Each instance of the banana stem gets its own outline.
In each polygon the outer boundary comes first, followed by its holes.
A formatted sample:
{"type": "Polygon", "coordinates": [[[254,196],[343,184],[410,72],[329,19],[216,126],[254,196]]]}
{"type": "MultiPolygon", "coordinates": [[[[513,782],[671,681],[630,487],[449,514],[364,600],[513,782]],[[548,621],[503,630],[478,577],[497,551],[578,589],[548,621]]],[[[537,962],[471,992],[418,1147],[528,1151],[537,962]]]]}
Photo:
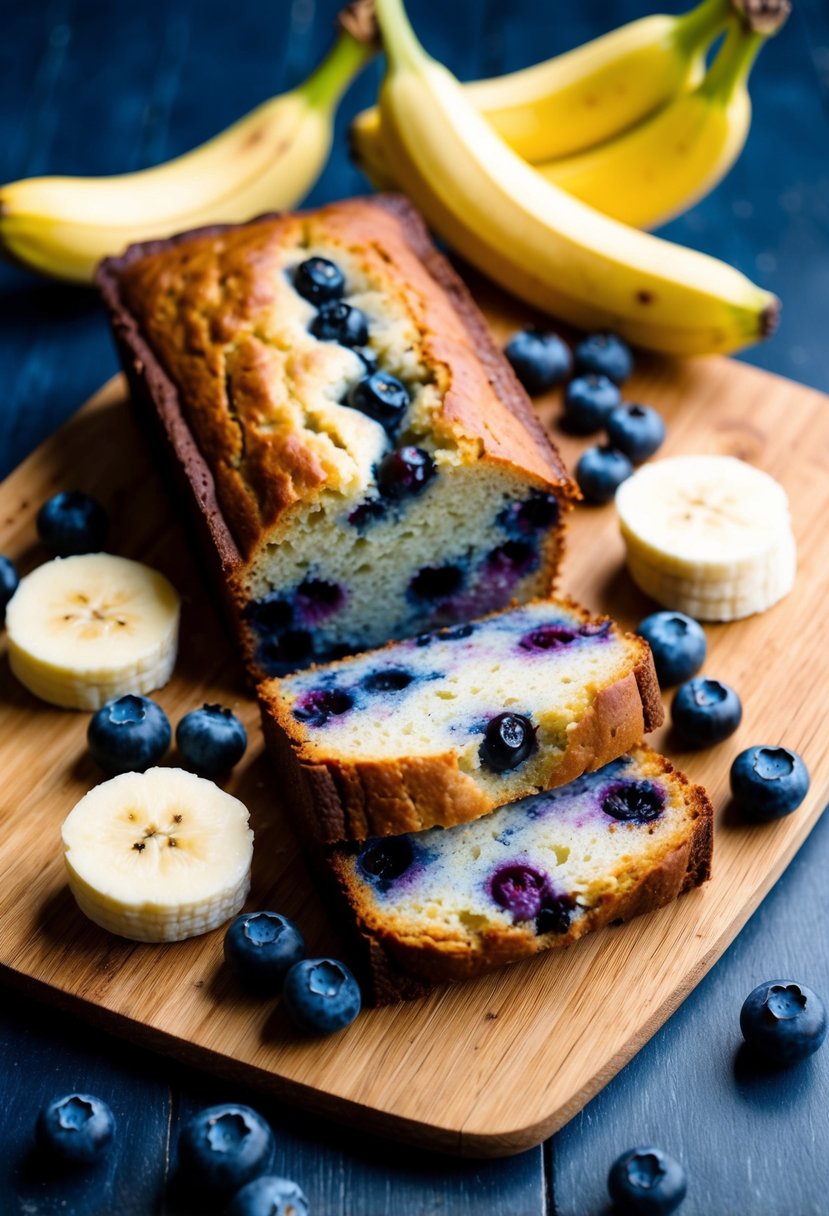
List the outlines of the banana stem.
{"type": "Polygon", "coordinates": [[[393,69],[403,65],[416,66],[422,63],[427,56],[411,25],[402,0],[375,0],[376,15],[382,38],[384,50],[393,69]]]}
{"type": "Polygon", "coordinates": [[[318,106],[324,109],[333,109],[356,75],[375,54],[375,47],[354,37],[347,30],[342,30],[331,50],[321,63],[298,89],[310,106],[318,106]]]}
{"type": "Polygon", "coordinates": [[[769,35],[737,25],[731,27],[724,42],[698,90],[701,95],[726,103],[740,88],[744,87],[761,46],[767,41],[769,35]]]}
{"type": "Polygon", "coordinates": [[[705,49],[730,21],[733,17],[735,0],[703,0],[697,6],[677,19],[673,37],[677,43],[689,57],[705,49]]]}

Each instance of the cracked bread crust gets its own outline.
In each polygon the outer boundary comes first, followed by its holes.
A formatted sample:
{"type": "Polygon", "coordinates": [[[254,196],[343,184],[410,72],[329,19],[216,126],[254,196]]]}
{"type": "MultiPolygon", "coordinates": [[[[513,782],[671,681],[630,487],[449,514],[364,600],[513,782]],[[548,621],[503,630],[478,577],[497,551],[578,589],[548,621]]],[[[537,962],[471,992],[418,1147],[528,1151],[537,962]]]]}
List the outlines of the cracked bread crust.
{"type": "Polygon", "coordinates": [[[352,856],[343,847],[329,851],[327,859],[330,895],[347,919],[356,964],[370,1001],[379,1005],[421,996],[436,985],[471,978],[489,969],[522,960],[547,949],[567,947],[589,932],[648,913],[674,901],[678,896],[700,886],[710,877],[713,842],[713,808],[705,790],[694,784],[664,758],[642,744],[636,754],[647,757],[647,765],[680,794],[687,808],[685,823],[665,844],[661,854],[647,865],[634,865],[625,875],[625,888],[620,894],[611,883],[607,892],[599,893],[585,915],[573,922],[567,932],[541,936],[519,924],[506,929],[491,928],[474,941],[464,940],[435,921],[427,933],[413,933],[403,920],[397,921],[393,912],[383,917],[363,899],[359,883],[355,881],[352,856]]]}
{"type": "MultiPolygon", "coordinates": [[[[291,711],[291,700],[282,692],[282,680],[263,681],[257,688],[265,741],[280,775],[290,774],[288,791],[291,810],[307,838],[325,844],[427,830],[433,826],[448,827],[478,819],[503,804],[460,767],[456,750],[438,754],[372,758],[370,753],[358,759],[331,751],[326,755],[291,711]]],[[[650,649],[638,635],[624,634],[629,668],[611,683],[598,690],[586,710],[567,732],[566,748],[554,770],[548,787],[565,786],[583,773],[595,771],[640,743],[644,735],[663,723],[664,709],[650,649]]],[[[509,792],[509,801],[537,792],[537,785],[509,792]]],[[[579,613],[585,623],[593,621],[588,612],[566,600],[567,607],[579,613]]],[[[395,646],[394,642],[372,653],[379,663],[395,646]]],[[[348,670],[348,659],[327,666],[326,671],[348,670]]]]}
{"type": "MultiPolygon", "coordinates": [[[[190,444],[196,444],[216,490],[199,487],[202,514],[220,504],[226,534],[221,545],[225,567],[245,566],[260,545],[289,529],[292,506],[309,502],[338,480],[337,462],[327,462],[312,434],[283,425],[274,389],[273,319],[284,251],[323,243],[334,252],[341,248],[408,318],[418,335],[421,353],[443,397],[433,424],[459,446],[465,463],[479,459],[512,466],[565,504],[579,495],[537,421],[529,400],[487,332],[485,323],[457,275],[433,246],[418,215],[406,201],[393,195],[335,203],[318,211],[265,217],[242,225],[209,228],[167,240],[131,247],[122,257],[106,259],[97,275],[132,385],[139,381],[161,417],[180,463],[193,472],[190,444]]],[[[217,519],[209,529],[215,542],[217,519]]]]}

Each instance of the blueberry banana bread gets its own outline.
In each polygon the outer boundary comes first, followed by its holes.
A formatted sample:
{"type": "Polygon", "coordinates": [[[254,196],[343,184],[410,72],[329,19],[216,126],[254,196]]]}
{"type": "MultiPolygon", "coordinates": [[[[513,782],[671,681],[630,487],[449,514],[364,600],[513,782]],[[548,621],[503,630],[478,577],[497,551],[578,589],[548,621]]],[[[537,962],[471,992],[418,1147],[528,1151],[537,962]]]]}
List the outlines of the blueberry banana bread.
{"type": "Polygon", "coordinates": [[[608,618],[595,618],[569,601],[543,600],[512,608],[483,619],[427,633],[352,658],[263,682],[258,688],[265,736],[282,778],[289,782],[296,816],[313,839],[330,842],[448,826],[477,818],[508,802],[569,781],[623,754],[663,721],[663,709],[649,646],[639,637],[621,634],[608,618]]]}
{"type": "Polygon", "coordinates": [[[577,492],[462,282],[432,245],[416,212],[402,198],[382,197],[338,202],[315,212],[280,215],[132,247],[123,257],[105,260],[97,274],[133,397],[147,408],[172,455],[233,614],[253,678],[286,671],[470,618],[551,591],[560,559],[563,511],[577,492]]]}
{"type": "Polygon", "coordinates": [[[417,995],[433,984],[462,979],[550,948],[568,945],[592,930],[656,909],[709,878],[713,838],[711,805],[706,793],[649,748],[643,746],[562,788],[538,794],[472,823],[445,829],[369,840],[357,853],[339,847],[327,859],[355,932],[364,979],[376,1004],[417,995]]]}

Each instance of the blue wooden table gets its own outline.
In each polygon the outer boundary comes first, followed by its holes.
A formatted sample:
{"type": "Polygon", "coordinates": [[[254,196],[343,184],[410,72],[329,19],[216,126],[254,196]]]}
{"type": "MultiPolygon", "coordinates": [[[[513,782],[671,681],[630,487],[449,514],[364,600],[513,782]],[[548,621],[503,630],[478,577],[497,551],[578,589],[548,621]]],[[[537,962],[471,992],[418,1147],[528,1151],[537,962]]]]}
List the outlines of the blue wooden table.
{"type": "MultiPolygon", "coordinates": [[[[215,1100],[251,1100],[271,1121],[278,1138],[277,1169],[301,1182],[317,1216],[430,1216],[594,1216],[607,1211],[606,1172],[615,1155],[635,1143],[658,1142],[683,1160],[690,1178],[683,1216],[825,1216],[829,1207],[829,1047],[792,1071],[757,1073],[739,1051],[738,1013],[746,993],[764,978],[800,979],[829,998],[829,822],[825,819],[729,951],[668,1023],[608,1087],[550,1143],[510,1160],[481,1162],[435,1158],[299,1114],[91,1031],[68,1016],[0,989],[0,1108],[3,1112],[3,1151],[0,1155],[0,1216],[153,1216],[189,1211],[187,1197],[172,1184],[177,1129],[190,1112],[215,1100]],[[78,1087],[109,1101],[121,1125],[116,1150],[102,1169],[73,1177],[48,1175],[32,1149],[35,1114],[46,1099],[78,1087]]],[[[301,80],[328,42],[336,0],[142,0],[38,0],[22,5],[3,0],[0,84],[0,181],[46,172],[101,173],[128,170],[168,158],[214,133],[261,100],[301,80]]],[[[796,11],[780,37],[763,54],[754,77],[755,122],[744,156],[716,193],[666,230],[671,236],[728,259],[784,299],[783,323],[774,339],[744,356],[751,362],[825,390],[829,388],[829,11],[824,0],[795,0],[796,11]]],[[[92,294],[0,267],[0,475],[7,472],[117,369],[102,312],[92,294]]],[[[585,0],[571,7],[537,0],[411,0],[410,11],[426,45],[464,78],[498,73],[555,53],[647,11],[645,0],[585,0]]],[[[372,100],[381,70],[374,64],[349,93],[340,116],[336,150],[310,201],[319,202],[363,191],[366,185],[344,156],[342,133],[347,117],[372,100]]],[[[816,646],[827,643],[816,621],[816,646]]]]}

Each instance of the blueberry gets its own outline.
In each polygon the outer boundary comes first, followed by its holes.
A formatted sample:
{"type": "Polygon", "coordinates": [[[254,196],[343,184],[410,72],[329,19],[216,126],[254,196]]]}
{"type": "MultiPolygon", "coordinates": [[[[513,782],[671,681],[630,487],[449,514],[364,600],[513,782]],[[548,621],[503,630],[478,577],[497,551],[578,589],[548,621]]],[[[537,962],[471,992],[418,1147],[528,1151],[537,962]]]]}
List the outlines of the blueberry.
{"type": "Polygon", "coordinates": [[[603,427],[611,411],[621,403],[621,394],[617,385],[605,375],[595,374],[589,374],[575,377],[567,387],[564,399],[564,418],[570,430],[580,434],[594,433],[603,427]]]}
{"type": "Polygon", "coordinates": [[[287,631],[275,637],[265,637],[256,650],[256,663],[264,671],[271,674],[278,674],[293,670],[312,657],[314,647],[313,636],[309,630],[296,629],[287,631]]]}
{"type": "Polygon", "coordinates": [[[358,529],[363,529],[385,515],[387,507],[384,502],[377,500],[367,500],[356,507],[348,514],[347,521],[350,525],[358,529]]]}
{"type": "Polygon", "coordinates": [[[527,500],[510,503],[499,515],[498,521],[507,531],[524,536],[546,531],[558,522],[560,515],[560,507],[557,499],[554,495],[535,490],[527,500]]]}
{"type": "Polygon", "coordinates": [[[285,917],[271,910],[239,914],[230,924],[224,936],[224,957],[230,968],[246,986],[257,992],[270,993],[279,991],[289,967],[303,958],[305,949],[303,937],[295,925],[285,917]]]}
{"type": "Polygon", "coordinates": [[[521,649],[532,651],[540,651],[544,652],[559,649],[570,644],[576,640],[577,635],[573,630],[558,626],[542,626],[526,635],[520,640],[519,645],[521,649]]]}
{"type": "Polygon", "coordinates": [[[97,1097],[87,1094],[73,1093],[53,1101],[40,1111],[37,1123],[37,1135],[48,1151],[68,1164],[89,1165],[101,1158],[112,1139],[115,1131],[115,1120],[109,1106],[97,1097]]]}
{"type": "Polygon", "coordinates": [[[406,446],[389,452],[380,462],[377,472],[377,480],[380,491],[387,499],[398,500],[421,494],[436,473],[435,464],[427,451],[414,446],[406,446]]]}
{"type": "Polygon", "coordinates": [[[740,1028],[748,1046],[776,1064],[791,1064],[804,1059],[819,1049],[827,1035],[827,1010],[821,998],[810,988],[790,980],[766,981],[754,989],[745,1000],[740,1013],[740,1028]]]}
{"type": "Polygon", "coordinates": [[[293,1181],[271,1175],[266,1175],[253,1180],[239,1190],[226,1209],[225,1216],[309,1216],[310,1210],[306,1196],[297,1184],[293,1181]]]}
{"type": "Polygon", "coordinates": [[[292,605],[277,594],[272,594],[261,599],[249,602],[245,607],[242,614],[244,619],[250,622],[257,631],[264,633],[284,630],[292,624],[294,613],[292,605]]]}
{"type": "Polygon", "coordinates": [[[414,849],[408,836],[395,836],[369,841],[366,847],[359,857],[359,864],[364,873],[388,883],[398,878],[409,869],[414,860],[414,849]]]}
{"type": "Polygon", "coordinates": [[[678,1208],[685,1198],[687,1187],[685,1171],[679,1162],[661,1149],[650,1145],[628,1150],[613,1163],[608,1176],[608,1188],[611,1198],[621,1211],[639,1216],[668,1216],[678,1208]]]}
{"type": "Polygon", "coordinates": [[[6,607],[14,594],[19,584],[19,574],[13,562],[7,557],[0,555],[0,625],[4,621],[6,607]]]}
{"type": "Polygon", "coordinates": [[[487,558],[487,566],[493,573],[506,575],[517,574],[522,577],[538,565],[538,550],[535,544],[524,541],[510,540],[492,550],[487,558]]]}
{"type": "Polygon", "coordinates": [[[732,734],[739,726],[742,716],[742,707],[739,697],[731,687],[714,679],[698,677],[681,685],[675,694],[672,706],[672,722],[683,742],[692,747],[704,747],[720,742],[732,734]]]}
{"type": "Polygon", "coordinates": [[[322,304],[309,327],[311,333],[320,340],[335,342],[347,347],[363,347],[368,339],[368,322],[362,311],[339,300],[334,300],[322,304]]]}
{"type": "Polygon", "coordinates": [[[635,631],[647,641],[651,649],[659,683],[664,687],[675,685],[687,680],[700,669],[705,659],[707,648],[706,636],[701,626],[690,617],[678,612],[662,611],[651,614],[642,620],[635,631]]]}
{"type": "Polygon", "coordinates": [[[617,384],[624,382],[630,375],[633,369],[633,360],[631,352],[626,343],[615,334],[604,332],[589,335],[578,344],[575,351],[575,364],[578,371],[604,375],[617,384]]]}
{"type": "Polygon", "coordinates": [[[362,685],[365,690],[371,693],[384,693],[401,691],[408,687],[415,678],[413,674],[403,669],[387,669],[370,674],[363,680],[362,685]]]}
{"type": "Polygon", "coordinates": [[[394,377],[382,372],[375,372],[354,385],[349,393],[347,402],[350,407],[358,410],[388,428],[397,424],[410,403],[409,393],[404,385],[394,377]]]}
{"type": "MultiPolygon", "coordinates": [[[[438,637],[443,640],[464,640],[471,636],[475,630],[474,624],[466,623],[462,625],[448,627],[439,631],[438,637]]],[[[427,644],[418,637],[418,645],[427,644]]],[[[422,635],[427,638],[430,635],[422,635]]]]}
{"type": "Polygon", "coordinates": [[[231,710],[216,704],[205,704],[202,708],[189,712],[179,722],[176,731],[176,743],[185,765],[201,776],[214,778],[229,771],[243,757],[247,744],[247,736],[244,726],[231,710]]]}
{"type": "Polygon", "coordinates": [[[354,704],[353,697],[346,691],[334,689],[318,689],[310,692],[301,698],[293,710],[293,715],[298,721],[307,723],[314,727],[323,726],[333,716],[339,716],[351,710],[354,704]]]}
{"type": "Polygon", "coordinates": [[[294,285],[298,293],[304,298],[317,305],[340,298],[345,292],[345,278],[340,268],[327,259],[317,256],[304,261],[297,266],[294,277],[294,285]]]}
{"type": "Polygon", "coordinates": [[[577,464],[575,474],[579,486],[586,499],[593,503],[606,503],[612,500],[620,484],[633,474],[633,467],[628,457],[614,448],[605,445],[589,448],[583,453],[577,464]]]}
{"type": "Polygon", "coordinates": [[[575,899],[567,895],[554,896],[548,894],[535,919],[535,930],[538,935],[553,933],[559,934],[564,933],[568,930],[576,904],[575,899]]]}
{"type": "Polygon", "coordinates": [[[294,965],[286,975],[283,990],[283,1002],[288,1015],[298,1028],[312,1033],[329,1034],[348,1026],[357,1016],[361,1007],[360,989],[351,972],[339,961],[329,958],[306,959],[294,965]]]}
{"type": "Polygon", "coordinates": [[[179,1168],[182,1175],[201,1193],[209,1192],[231,1194],[253,1179],[268,1172],[273,1161],[275,1144],[270,1125],[255,1111],[246,1105],[222,1104],[203,1109],[185,1124],[178,1140],[179,1168]]]}
{"type": "Polygon", "coordinates": [[[448,565],[441,567],[427,567],[420,570],[410,581],[409,590],[417,598],[428,600],[447,599],[461,590],[464,579],[463,571],[456,565],[448,565]]]}
{"type": "Polygon", "coordinates": [[[41,507],[37,515],[36,525],[39,538],[54,557],[63,557],[101,551],[105,543],[108,531],[108,518],[101,504],[89,495],[79,491],[62,491],[46,501],[41,507]]]}
{"type": "Polygon", "coordinates": [[[489,888],[491,896],[496,903],[512,913],[516,921],[533,920],[539,915],[548,891],[548,874],[523,863],[515,863],[500,867],[490,879],[489,888]]]}
{"type": "Polygon", "coordinates": [[[503,713],[490,720],[487,724],[479,751],[482,762],[497,773],[514,769],[525,761],[536,749],[536,729],[528,717],[519,714],[503,713]]]}
{"type": "Polygon", "coordinates": [[[736,799],[753,817],[764,820],[772,820],[789,814],[799,807],[808,792],[810,780],[806,765],[797,753],[783,747],[755,746],[742,751],[733,761],[730,772],[731,791],[736,799]]]}
{"type": "Polygon", "coordinates": [[[306,578],[295,591],[295,604],[304,624],[309,625],[317,624],[334,614],[343,606],[346,600],[346,593],[341,585],[318,579],[306,578]]]}
{"type": "Polygon", "coordinates": [[[647,780],[632,782],[622,782],[607,790],[602,800],[602,812],[619,821],[644,823],[653,821],[663,812],[665,799],[662,791],[647,780]]]}
{"type": "Polygon", "coordinates": [[[168,718],[159,705],[148,698],[132,694],[128,694],[108,702],[93,715],[89,723],[87,737],[89,749],[95,760],[109,773],[116,774],[131,771],[142,772],[159,762],[170,747],[172,734],[168,718]]]}
{"type": "Polygon", "coordinates": [[[503,352],[528,394],[535,395],[543,393],[563,382],[572,372],[572,358],[568,345],[556,334],[529,327],[513,335],[503,352]]]}
{"type": "Polygon", "coordinates": [[[613,409],[607,418],[605,426],[610,444],[627,455],[634,464],[642,462],[657,451],[664,441],[666,433],[665,423],[661,415],[651,407],[635,404],[624,404],[613,409]]]}

